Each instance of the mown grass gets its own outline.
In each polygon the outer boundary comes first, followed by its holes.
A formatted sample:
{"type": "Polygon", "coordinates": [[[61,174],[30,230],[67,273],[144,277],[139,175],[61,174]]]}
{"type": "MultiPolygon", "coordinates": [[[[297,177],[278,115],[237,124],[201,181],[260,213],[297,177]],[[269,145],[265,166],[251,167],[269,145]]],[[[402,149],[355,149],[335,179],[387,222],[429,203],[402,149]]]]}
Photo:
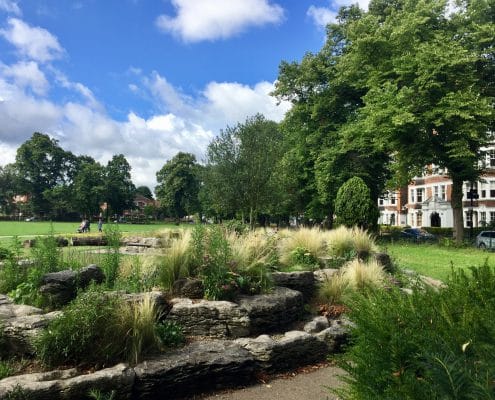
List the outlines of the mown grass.
{"type": "Polygon", "coordinates": [[[396,263],[399,267],[413,270],[423,275],[446,281],[451,272],[451,268],[458,269],[467,269],[474,266],[482,266],[487,259],[489,265],[495,265],[495,253],[485,251],[472,247],[459,248],[451,247],[442,247],[435,244],[394,243],[382,246],[382,250],[386,250],[393,258],[396,263]]]}
{"type": "MultiPolygon", "coordinates": [[[[57,235],[60,234],[75,234],[80,223],[74,222],[44,222],[4,221],[0,221],[0,238],[6,236],[29,236],[46,235],[52,232],[57,235]]],[[[131,233],[155,231],[169,228],[170,229],[177,229],[179,226],[172,224],[159,223],[155,224],[117,224],[121,233],[131,233]]],[[[91,226],[93,232],[97,232],[97,224],[94,222],[91,226]]],[[[102,225],[105,229],[106,224],[102,225]]],[[[179,227],[183,227],[187,225],[182,225],[179,227]]]]}

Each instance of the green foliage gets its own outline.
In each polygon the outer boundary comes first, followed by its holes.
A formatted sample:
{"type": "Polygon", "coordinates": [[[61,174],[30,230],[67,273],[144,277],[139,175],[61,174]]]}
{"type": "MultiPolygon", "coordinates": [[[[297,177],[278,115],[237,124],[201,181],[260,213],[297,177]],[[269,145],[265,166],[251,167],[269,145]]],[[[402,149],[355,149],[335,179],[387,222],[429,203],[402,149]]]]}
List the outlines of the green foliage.
{"type": "Polygon", "coordinates": [[[200,167],[197,163],[194,154],[180,152],[163,166],[161,170],[157,172],[157,180],[158,184],[155,190],[158,199],[167,214],[177,218],[181,218],[199,211],[199,203],[198,196],[200,185],[200,181],[199,177],[200,167]]]}
{"type": "Polygon", "coordinates": [[[182,328],[176,323],[172,321],[163,321],[155,324],[155,330],[156,334],[160,340],[162,345],[166,347],[177,347],[185,342],[185,337],[182,328]]]}
{"type": "Polygon", "coordinates": [[[105,168],[105,197],[108,205],[114,214],[121,215],[125,209],[131,209],[133,206],[135,187],[131,179],[131,167],[123,154],[114,155],[105,168]]]}
{"type": "Polygon", "coordinates": [[[462,271],[453,272],[447,287],[438,291],[426,288],[414,289],[413,294],[407,295],[398,290],[376,291],[354,297],[349,303],[351,321],[355,324],[352,330],[353,342],[341,366],[349,373],[344,380],[348,383],[341,393],[344,399],[476,399],[495,399],[493,379],[495,372],[495,344],[493,340],[495,333],[495,269],[485,266],[471,269],[470,277],[462,271]]]}
{"type": "Polygon", "coordinates": [[[27,268],[18,264],[22,253],[22,244],[17,236],[13,236],[10,246],[7,252],[7,258],[3,261],[4,265],[0,269],[0,293],[7,293],[15,288],[27,278],[27,268]]]}
{"type": "Polygon", "coordinates": [[[32,397],[30,393],[23,389],[20,385],[16,385],[13,389],[5,394],[4,399],[7,400],[31,400],[32,397]]]}
{"type": "Polygon", "coordinates": [[[11,251],[7,248],[0,247],[0,260],[4,260],[10,258],[12,256],[11,251]]]}
{"type": "Polygon", "coordinates": [[[43,362],[50,366],[61,365],[69,363],[78,364],[80,363],[106,365],[121,358],[125,352],[125,345],[126,332],[119,328],[119,319],[118,310],[122,305],[117,296],[110,296],[93,287],[86,292],[80,293],[77,298],[66,307],[61,315],[51,322],[48,327],[40,336],[35,343],[37,357],[43,362]]]}
{"type": "Polygon", "coordinates": [[[335,213],[337,217],[337,223],[342,224],[348,227],[352,227],[357,226],[363,228],[374,226],[377,219],[376,208],[370,197],[370,191],[362,179],[358,177],[353,177],[343,184],[338,190],[335,202],[335,213]]]}
{"type": "Polygon", "coordinates": [[[0,357],[0,380],[10,376],[14,373],[14,369],[9,361],[3,361],[0,357]]]}
{"type": "Polygon", "coordinates": [[[99,400],[115,400],[116,398],[116,392],[117,391],[113,390],[110,392],[102,392],[101,390],[95,389],[91,389],[88,393],[90,399],[99,400]]]}
{"type": "Polygon", "coordinates": [[[316,257],[307,249],[303,247],[297,247],[291,251],[290,256],[291,262],[293,265],[297,265],[302,266],[304,270],[307,268],[312,269],[318,266],[318,261],[316,257]]]}
{"type": "Polygon", "coordinates": [[[117,225],[106,224],[104,234],[107,240],[108,246],[108,251],[104,255],[102,264],[102,268],[105,274],[106,279],[105,283],[108,288],[113,288],[117,279],[118,275],[120,262],[121,258],[120,249],[121,234],[117,225]]]}
{"type": "Polygon", "coordinates": [[[184,277],[188,277],[193,275],[198,271],[192,266],[191,253],[191,235],[187,231],[182,236],[176,239],[173,239],[169,248],[165,250],[165,254],[159,258],[159,265],[158,278],[161,286],[167,290],[172,290],[174,282],[178,279],[184,277]]]}

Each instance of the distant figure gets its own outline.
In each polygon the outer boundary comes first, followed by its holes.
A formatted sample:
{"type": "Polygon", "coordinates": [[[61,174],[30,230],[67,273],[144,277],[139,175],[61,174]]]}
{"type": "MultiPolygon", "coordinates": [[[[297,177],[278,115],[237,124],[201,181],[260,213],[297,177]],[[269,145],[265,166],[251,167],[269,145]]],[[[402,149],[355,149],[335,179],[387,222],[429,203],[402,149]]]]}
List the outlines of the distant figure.
{"type": "Polygon", "coordinates": [[[83,219],[77,230],[78,233],[81,233],[85,232],[86,226],[86,219],[83,219]]]}
{"type": "Polygon", "coordinates": [[[100,217],[98,221],[98,231],[101,232],[102,232],[102,228],[103,222],[102,218],[100,217]]]}

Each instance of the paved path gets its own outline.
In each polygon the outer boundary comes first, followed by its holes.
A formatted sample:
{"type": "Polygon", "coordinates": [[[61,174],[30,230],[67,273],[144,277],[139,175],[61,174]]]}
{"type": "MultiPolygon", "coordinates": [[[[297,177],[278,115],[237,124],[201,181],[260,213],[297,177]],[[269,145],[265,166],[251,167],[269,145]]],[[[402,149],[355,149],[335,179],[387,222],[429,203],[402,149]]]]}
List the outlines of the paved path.
{"type": "Polygon", "coordinates": [[[343,386],[338,377],[345,372],[334,366],[325,366],[311,371],[297,374],[284,378],[278,378],[265,383],[261,383],[245,388],[212,394],[202,400],[337,400],[340,398],[331,393],[328,388],[343,386]]]}

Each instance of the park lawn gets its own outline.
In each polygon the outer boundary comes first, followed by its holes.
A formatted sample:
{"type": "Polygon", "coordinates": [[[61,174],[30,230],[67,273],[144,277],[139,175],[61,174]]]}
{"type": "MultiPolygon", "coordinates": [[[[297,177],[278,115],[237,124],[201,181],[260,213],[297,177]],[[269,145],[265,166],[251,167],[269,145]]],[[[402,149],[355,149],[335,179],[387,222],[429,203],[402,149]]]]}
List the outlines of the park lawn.
{"type": "Polygon", "coordinates": [[[452,267],[455,269],[460,268],[465,270],[472,266],[478,266],[482,265],[487,261],[489,265],[495,265],[495,253],[485,251],[472,247],[459,248],[449,247],[443,247],[433,244],[395,243],[381,246],[394,260],[397,265],[401,268],[410,269],[427,276],[445,281],[447,280],[451,272],[452,267]]]}
{"type": "MultiPolygon", "coordinates": [[[[5,237],[19,236],[20,237],[31,237],[39,235],[46,235],[52,232],[57,235],[60,234],[75,234],[80,223],[74,222],[36,222],[14,221],[0,221],[0,238],[5,237]]],[[[177,229],[179,226],[172,224],[158,223],[156,224],[118,224],[120,232],[125,233],[149,232],[165,229],[177,229]]],[[[95,223],[91,224],[92,232],[97,232],[97,224],[95,223]]],[[[102,227],[105,229],[106,224],[102,227]]],[[[182,227],[187,225],[181,225],[180,227],[182,227]]]]}

